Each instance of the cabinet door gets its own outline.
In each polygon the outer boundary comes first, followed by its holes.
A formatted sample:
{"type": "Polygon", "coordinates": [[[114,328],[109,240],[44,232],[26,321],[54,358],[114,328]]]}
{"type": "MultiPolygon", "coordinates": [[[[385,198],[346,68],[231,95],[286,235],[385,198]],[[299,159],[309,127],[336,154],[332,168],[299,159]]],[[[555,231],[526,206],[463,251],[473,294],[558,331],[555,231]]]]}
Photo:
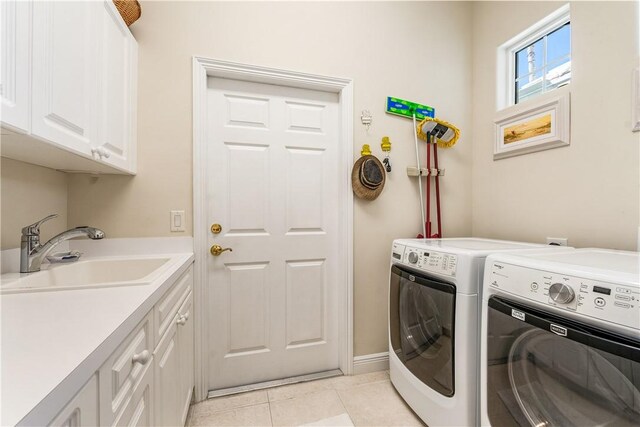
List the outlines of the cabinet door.
{"type": "Polygon", "coordinates": [[[99,135],[97,145],[102,161],[129,172],[135,172],[136,148],[136,134],[135,130],[136,114],[137,47],[136,42],[111,0],[101,1],[102,7],[100,14],[101,39],[100,48],[100,89],[101,95],[99,135]]]}
{"type": "Polygon", "coordinates": [[[194,331],[193,308],[193,297],[191,292],[178,312],[179,323],[178,330],[178,338],[180,369],[180,395],[181,401],[180,405],[181,425],[185,424],[191,400],[194,384],[194,331]]]}
{"type": "Polygon", "coordinates": [[[112,424],[115,426],[125,426],[129,427],[136,426],[146,426],[150,427],[155,426],[152,409],[152,403],[154,382],[152,366],[147,366],[141,379],[134,389],[130,399],[122,411],[112,424]]]}
{"type": "Polygon", "coordinates": [[[176,322],[178,318],[176,314],[172,325],[163,336],[154,353],[155,365],[155,425],[160,426],[174,426],[181,425],[180,420],[181,413],[179,391],[180,393],[180,373],[177,328],[176,322]]]}
{"type": "Polygon", "coordinates": [[[8,125],[13,130],[24,132],[29,132],[30,79],[31,74],[30,70],[31,64],[30,52],[31,36],[31,24],[32,2],[25,1],[3,0],[0,4],[0,33],[1,45],[0,68],[0,99],[1,103],[0,114],[0,119],[3,125],[8,125]]]}
{"type": "Polygon", "coordinates": [[[94,374],[84,387],[81,390],[58,415],[49,425],[52,426],[71,427],[95,426],[99,425],[98,386],[97,375],[94,374]]]}
{"type": "Polygon", "coordinates": [[[101,425],[111,425],[118,416],[138,386],[149,367],[152,367],[153,337],[152,317],[148,315],[118,347],[101,366],[100,373],[101,425]]]}
{"type": "Polygon", "coordinates": [[[33,59],[32,134],[70,151],[86,156],[91,156],[91,150],[97,135],[98,78],[96,74],[98,38],[96,21],[99,5],[94,2],[62,1],[35,1],[33,5],[33,59]]]}

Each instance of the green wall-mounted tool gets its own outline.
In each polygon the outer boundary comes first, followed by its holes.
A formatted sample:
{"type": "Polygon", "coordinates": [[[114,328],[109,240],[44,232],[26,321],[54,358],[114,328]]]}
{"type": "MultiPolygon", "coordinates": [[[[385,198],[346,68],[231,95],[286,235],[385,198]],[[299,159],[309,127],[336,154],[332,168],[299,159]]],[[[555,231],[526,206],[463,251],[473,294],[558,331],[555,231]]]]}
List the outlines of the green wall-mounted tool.
{"type": "Polygon", "coordinates": [[[426,117],[435,118],[435,109],[432,107],[392,97],[387,97],[386,113],[393,114],[409,118],[412,118],[415,112],[416,120],[422,120],[426,117]]]}

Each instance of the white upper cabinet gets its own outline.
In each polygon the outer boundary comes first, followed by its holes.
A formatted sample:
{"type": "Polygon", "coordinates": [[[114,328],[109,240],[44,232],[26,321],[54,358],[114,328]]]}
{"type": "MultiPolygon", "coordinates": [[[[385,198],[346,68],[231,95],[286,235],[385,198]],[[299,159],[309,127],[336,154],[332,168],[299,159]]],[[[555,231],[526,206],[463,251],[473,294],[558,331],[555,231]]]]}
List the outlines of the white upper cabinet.
{"type": "Polygon", "coordinates": [[[91,150],[97,139],[97,107],[96,103],[98,86],[97,59],[98,35],[95,20],[97,6],[95,2],[37,1],[33,3],[33,80],[32,113],[32,134],[82,155],[92,156],[91,150]]]}
{"type": "Polygon", "coordinates": [[[12,0],[2,0],[0,4],[0,33],[1,46],[0,69],[0,120],[14,131],[27,132],[29,128],[30,114],[29,108],[30,102],[30,74],[24,71],[30,70],[31,28],[31,13],[32,3],[12,0]]]}
{"type": "Polygon", "coordinates": [[[93,1],[2,1],[2,125],[3,129],[2,156],[67,171],[135,174],[136,168],[136,114],[137,44],[111,0],[93,1]]]}
{"type": "Polygon", "coordinates": [[[102,1],[103,10],[100,15],[102,35],[100,70],[101,96],[101,108],[99,128],[99,138],[96,148],[97,155],[102,157],[103,161],[125,170],[135,172],[136,161],[136,98],[137,66],[137,44],[128,28],[125,24],[111,0],[102,1]]]}

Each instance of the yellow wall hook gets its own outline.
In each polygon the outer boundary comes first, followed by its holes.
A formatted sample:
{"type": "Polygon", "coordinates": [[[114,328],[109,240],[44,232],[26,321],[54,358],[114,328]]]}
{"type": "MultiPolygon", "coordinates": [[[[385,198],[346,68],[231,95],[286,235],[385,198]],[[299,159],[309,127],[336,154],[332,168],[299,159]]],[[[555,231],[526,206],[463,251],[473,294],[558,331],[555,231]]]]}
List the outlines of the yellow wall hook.
{"type": "Polygon", "coordinates": [[[387,152],[391,151],[391,145],[392,145],[389,139],[390,138],[386,136],[382,138],[381,147],[381,148],[383,152],[387,152]]]}
{"type": "Polygon", "coordinates": [[[371,155],[371,150],[369,145],[368,144],[364,144],[362,147],[361,154],[362,156],[371,155]]]}

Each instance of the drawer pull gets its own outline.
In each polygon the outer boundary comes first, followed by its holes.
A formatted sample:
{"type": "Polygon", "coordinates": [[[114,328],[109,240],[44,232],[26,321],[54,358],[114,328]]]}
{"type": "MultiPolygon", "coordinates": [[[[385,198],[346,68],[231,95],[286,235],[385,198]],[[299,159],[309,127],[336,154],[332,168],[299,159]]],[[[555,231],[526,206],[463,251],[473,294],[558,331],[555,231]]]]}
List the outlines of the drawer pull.
{"type": "Polygon", "coordinates": [[[133,363],[139,363],[142,365],[146,365],[149,361],[151,359],[151,355],[149,351],[144,349],[141,353],[133,355],[132,360],[133,363]]]}
{"type": "Polygon", "coordinates": [[[179,325],[185,325],[188,318],[183,315],[179,315],[179,316],[176,322],[179,325]]]}

